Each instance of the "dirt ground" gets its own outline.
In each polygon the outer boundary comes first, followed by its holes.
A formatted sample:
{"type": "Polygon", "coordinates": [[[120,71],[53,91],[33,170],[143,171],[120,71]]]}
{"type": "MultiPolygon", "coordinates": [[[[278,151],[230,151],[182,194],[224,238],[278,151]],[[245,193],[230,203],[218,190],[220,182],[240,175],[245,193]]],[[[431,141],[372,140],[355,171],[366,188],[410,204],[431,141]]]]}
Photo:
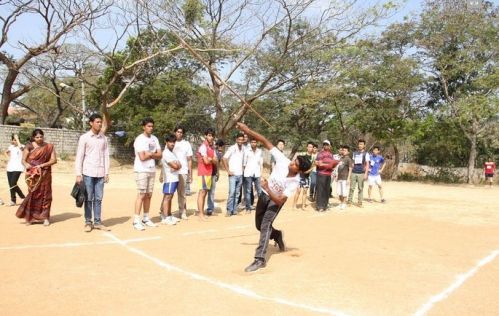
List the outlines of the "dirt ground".
{"type": "MultiPolygon", "coordinates": [[[[365,208],[351,207],[344,211],[315,212],[310,206],[304,210],[292,210],[289,200],[274,225],[284,230],[288,251],[281,253],[271,244],[267,268],[252,274],[244,273],[244,268],[251,262],[258,239],[253,214],[224,217],[227,179],[224,175],[218,184],[217,200],[221,210],[207,222],[202,222],[193,216],[175,226],[162,226],[141,232],[133,230],[131,220],[136,192],[133,171],[128,167],[113,167],[110,183],[106,186],[103,204],[103,222],[113,230],[108,233],[98,231],[84,232],[83,210],[75,207],[69,194],[74,181],[71,164],[61,163],[55,166],[53,180],[54,197],[49,228],[39,225],[26,226],[14,216],[16,207],[0,206],[0,274],[0,315],[135,315],[141,313],[148,315],[310,315],[314,314],[355,315],[499,315],[499,209],[498,205],[499,187],[450,186],[394,182],[385,182],[387,204],[365,202],[365,208]]],[[[157,181],[152,203],[153,220],[159,222],[160,185],[157,181]]],[[[0,178],[0,197],[8,202],[7,181],[4,173],[0,178]]],[[[191,216],[194,210],[196,195],[187,200],[191,216]]]]}

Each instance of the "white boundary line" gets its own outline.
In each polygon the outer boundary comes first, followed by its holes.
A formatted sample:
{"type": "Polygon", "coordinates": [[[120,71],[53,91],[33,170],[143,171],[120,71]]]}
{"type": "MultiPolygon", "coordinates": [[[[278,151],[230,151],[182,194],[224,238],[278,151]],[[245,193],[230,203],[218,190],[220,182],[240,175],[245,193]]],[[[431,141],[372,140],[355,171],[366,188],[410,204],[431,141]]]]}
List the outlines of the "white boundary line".
{"type": "Polygon", "coordinates": [[[337,310],[332,309],[328,307],[319,307],[290,301],[280,298],[263,296],[251,290],[219,281],[199,274],[184,270],[178,267],[163,261],[136,248],[130,246],[110,232],[104,233],[104,234],[115,242],[120,244],[129,251],[151,261],[160,267],[169,271],[173,271],[184,275],[194,280],[202,281],[214,286],[228,290],[247,297],[259,300],[264,300],[301,309],[309,311],[340,316],[346,316],[346,314],[337,310]]]}
{"type": "Polygon", "coordinates": [[[414,313],[414,316],[419,316],[426,315],[428,311],[432,309],[435,304],[449,297],[449,295],[456,290],[475,274],[477,273],[480,268],[489,263],[493,261],[499,254],[499,249],[493,251],[487,256],[479,261],[474,267],[465,273],[457,276],[452,284],[443,291],[436,295],[432,297],[414,313]]]}
{"type": "MultiPolygon", "coordinates": [[[[18,250],[38,248],[68,248],[84,246],[98,245],[115,244],[119,243],[115,241],[98,241],[96,242],[73,242],[54,244],[29,245],[15,246],[10,246],[0,247],[0,250],[18,250]]],[[[127,244],[132,242],[136,242],[162,239],[158,236],[156,237],[150,237],[130,239],[120,242],[120,244],[123,243],[127,244]]]]}

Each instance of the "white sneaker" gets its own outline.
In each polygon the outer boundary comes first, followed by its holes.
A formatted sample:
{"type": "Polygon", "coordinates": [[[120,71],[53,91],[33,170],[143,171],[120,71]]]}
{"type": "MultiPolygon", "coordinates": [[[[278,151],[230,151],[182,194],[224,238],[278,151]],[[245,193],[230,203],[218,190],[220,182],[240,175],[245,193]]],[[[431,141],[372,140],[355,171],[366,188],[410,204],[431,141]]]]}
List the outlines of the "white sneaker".
{"type": "Polygon", "coordinates": [[[137,221],[133,223],[133,228],[137,230],[141,231],[145,230],[145,228],[143,224],[141,223],[143,222],[137,221]]]}
{"type": "Polygon", "coordinates": [[[149,219],[150,218],[146,218],[142,220],[142,222],[145,226],[150,227],[156,227],[158,226],[149,219]]]}
{"type": "Polygon", "coordinates": [[[176,222],[174,223],[179,223],[180,221],[180,219],[172,215],[173,216],[170,216],[172,221],[176,222]]]}
{"type": "Polygon", "coordinates": [[[188,220],[188,215],[187,217],[185,210],[183,213],[182,211],[181,218],[183,220],[188,220]]]}
{"type": "Polygon", "coordinates": [[[10,206],[14,206],[17,204],[15,202],[11,201],[6,205],[8,206],[12,207],[10,206]]]}
{"type": "Polygon", "coordinates": [[[173,216],[168,216],[160,222],[162,223],[160,224],[169,225],[175,225],[177,223],[173,218],[173,216]]]}
{"type": "Polygon", "coordinates": [[[159,213],[160,215],[161,221],[162,221],[168,217],[166,216],[161,212],[159,213]]]}
{"type": "Polygon", "coordinates": [[[340,209],[343,210],[347,209],[346,208],[346,203],[345,205],[344,203],[340,205],[340,209]]]}

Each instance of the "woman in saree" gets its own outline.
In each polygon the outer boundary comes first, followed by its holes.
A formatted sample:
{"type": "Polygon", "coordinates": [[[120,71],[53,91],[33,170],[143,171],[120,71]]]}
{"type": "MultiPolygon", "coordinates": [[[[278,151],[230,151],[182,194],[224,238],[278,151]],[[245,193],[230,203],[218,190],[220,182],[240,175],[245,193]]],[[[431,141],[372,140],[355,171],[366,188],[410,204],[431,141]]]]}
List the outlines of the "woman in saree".
{"type": "Polygon", "coordinates": [[[24,218],[27,226],[37,222],[42,222],[46,226],[50,225],[50,211],[52,199],[52,189],[51,185],[52,181],[51,166],[57,162],[55,150],[53,145],[48,143],[44,142],[44,132],[40,129],[35,129],[32,134],[31,142],[27,144],[23,152],[23,164],[26,168],[26,181],[29,193],[23,201],[16,213],[17,218],[24,218]]]}

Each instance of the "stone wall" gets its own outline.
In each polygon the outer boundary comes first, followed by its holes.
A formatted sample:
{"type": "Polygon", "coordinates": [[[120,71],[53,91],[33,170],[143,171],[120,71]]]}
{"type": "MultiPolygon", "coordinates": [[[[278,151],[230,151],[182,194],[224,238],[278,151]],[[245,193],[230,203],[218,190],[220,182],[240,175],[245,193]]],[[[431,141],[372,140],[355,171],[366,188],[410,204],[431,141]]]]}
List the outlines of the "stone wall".
{"type": "MultiPolygon", "coordinates": [[[[79,137],[85,132],[79,131],[63,129],[42,128],[47,142],[54,144],[58,155],[75,156],[79,137]]],[[[21,142],[27,142],[22,135],[31,135],[31,133],[34,128],[21,127],[8,125],[0,125],[0,149],[3,151],[7,149],[11,142],[11,136],[14,132],[21,136],[21,142]]],[[[125,146],[123,140],[116,136],[107,135],[110,143],[110,154],[113,158],[128,161],[133,161],[133,149],[125,146]]]]}

